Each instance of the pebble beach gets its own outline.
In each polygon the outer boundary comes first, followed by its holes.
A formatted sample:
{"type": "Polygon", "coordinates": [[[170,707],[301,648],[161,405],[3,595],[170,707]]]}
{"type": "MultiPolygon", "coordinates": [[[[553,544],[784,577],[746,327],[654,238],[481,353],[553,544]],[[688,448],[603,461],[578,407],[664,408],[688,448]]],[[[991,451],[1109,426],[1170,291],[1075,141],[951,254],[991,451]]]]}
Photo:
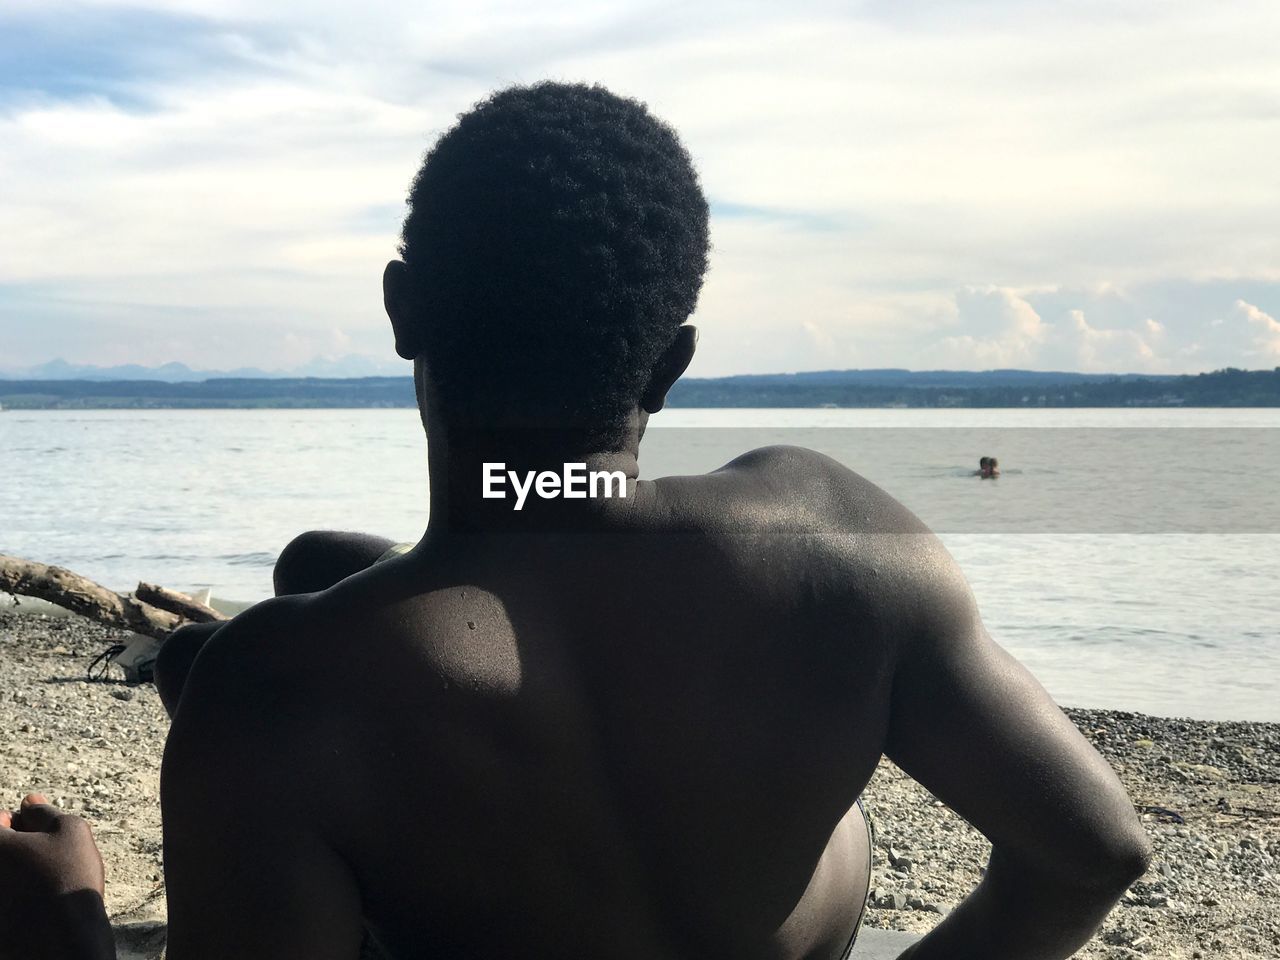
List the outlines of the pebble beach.
{"type": "MultiPolygon", "coordinates": [[[[1149,873],[1134,885],[1079,957],[1117,959],[1280,958],[1280,724],[1169,719],[1116,711],[1066,709],[1069,716],[1115,768],[1140,813],[1156,851],[1149,873]]],[[[40,790],[66,810],[85,816],[93,826],[106,865],[107,898],[123,960],[160,957],[163,951],[165,907],[159,801],[159,771],[168,722],[152,685],[86,681],[88,662],[122,635],[80,619],[0,613],[0,803],[12,806],[25,791],[40,790]]],[[[890,763],[884,760],[865,794],[878,833],[867,926],[919,932],[930,928],[977,883],[990,848],[985,839],[890,763]]]]}

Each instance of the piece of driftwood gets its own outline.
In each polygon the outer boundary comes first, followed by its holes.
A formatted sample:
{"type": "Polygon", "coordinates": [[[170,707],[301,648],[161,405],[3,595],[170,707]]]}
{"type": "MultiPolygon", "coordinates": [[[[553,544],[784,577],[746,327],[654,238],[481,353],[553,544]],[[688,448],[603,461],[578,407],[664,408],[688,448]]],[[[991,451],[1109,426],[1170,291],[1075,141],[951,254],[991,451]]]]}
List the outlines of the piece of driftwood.
{"type": "Polygon", "coordinates": [[[64,568],[53,566],[0,554],[0,589],[10,593],[34,597],[54,603],[82,616],[110,626],[128,630],[162,640],[185,621],[179,615],[126,595],[122,595],[64,568]]]}
{"type": "Polygon", "coordinates": [[[188,621],[200,623],[222,621],[228,619],[225,615],[185,594],[153,584],[139,582],[134,592],[134,597],[151,605],[176,614],[188,621]]]}

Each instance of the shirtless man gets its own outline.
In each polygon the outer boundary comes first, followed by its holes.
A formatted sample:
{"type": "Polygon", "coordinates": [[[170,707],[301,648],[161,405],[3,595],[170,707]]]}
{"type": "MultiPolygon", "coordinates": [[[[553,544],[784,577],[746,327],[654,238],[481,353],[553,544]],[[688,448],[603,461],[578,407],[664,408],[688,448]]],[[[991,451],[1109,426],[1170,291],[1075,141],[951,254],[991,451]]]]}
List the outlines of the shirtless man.
{"type": "MultiPolygon", "coordinates": [[[[547,84],[501,92],[466,115],[430,152],[412,190],[401,260],[387,266],[383,289],[400,356],[411,358],[430,451],[430,526],[418,546],[319,591],[264,601],[216,632],[190,669],[166,749],[162,781],[170,960],[355,960],[366,925],[390,957],[634,960],[837,960],[849,951],[869,884],[870,844],[857,799],[885,754],[990,838],[994,852],[979,887],[903,958],[1063,959],[1083,944],[1148,861],[1148,842],[1117,779],[1033,678],[987,636],[966,583],[942,545],[898,502],[842,465],[803,448],[758,449],[707,475],[638,480],[637,454],[646,423],[695,352],[691,314],[707,260],[707,207],[688,156],[672,132],[635,103],[597,88],[547,84]],[[559,471],[569,462],[626,474],[625,497],[486,499],[481,495],[483,464],[559,471]]],[[[84,916],[73,957],[111,956],[102,942],[101,868],[82,822],[33,805],[25,832],[0,830],[0,882],[43,891],[16,908],[32,916],[84,916]]],[[[371,540],[336,567],[366,567],[385,543],[371,540]]]]}

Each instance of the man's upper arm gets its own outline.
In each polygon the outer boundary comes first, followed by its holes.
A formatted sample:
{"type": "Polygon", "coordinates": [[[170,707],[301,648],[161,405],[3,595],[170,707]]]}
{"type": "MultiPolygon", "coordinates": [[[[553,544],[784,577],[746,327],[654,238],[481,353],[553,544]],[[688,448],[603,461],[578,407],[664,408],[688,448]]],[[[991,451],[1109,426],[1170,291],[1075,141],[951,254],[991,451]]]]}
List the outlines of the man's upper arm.
{"type": "Polygon", "coordinates": [[[1026,669],[990,639],[981,623],[972,594],[950,557],[935,543],[915,608],[920,614],[915,635],[904,645],[894,682],[887,753],[892,760],[986,835],[997,850],[1069,886],[1103,886],[1126,882],[1143,869],[1148,845],[1129,799],[1111,768],[1083,737],[1026,669]]]}
{"type": "Polygon", "coordinates": [[[314,815],[323,799],[295,759],[299,747],[288,740],[299,731],[287,710],[272,710],[273,697],[244,672],[254,660],[246,646],[270,642],[271,617],[255,616],[228,629],[197,661],[166,747],[161,784],[169,923],[168,960],[207,960],[249,957],[350,960],[358,956],[362,929],[360,895],[347,865],[318,832],[314,815]]]}

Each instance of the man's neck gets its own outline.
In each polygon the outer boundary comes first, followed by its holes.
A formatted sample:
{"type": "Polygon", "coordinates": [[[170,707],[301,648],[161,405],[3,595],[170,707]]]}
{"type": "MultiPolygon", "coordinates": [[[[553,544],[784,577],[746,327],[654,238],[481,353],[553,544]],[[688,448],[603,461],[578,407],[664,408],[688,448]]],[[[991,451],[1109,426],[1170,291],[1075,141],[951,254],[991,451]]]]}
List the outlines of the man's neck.
{"type": "Polygon", "coordinates": [[[484,530],[537,531],[593,529],[630,510],[627,500],[635,495],[638,472],[638,447],[642,424],[636,421],[615,450],[587,450],[543,432],[458,432],[431,418],[427,419],[431,494],[430,534],[484,530]]]}

